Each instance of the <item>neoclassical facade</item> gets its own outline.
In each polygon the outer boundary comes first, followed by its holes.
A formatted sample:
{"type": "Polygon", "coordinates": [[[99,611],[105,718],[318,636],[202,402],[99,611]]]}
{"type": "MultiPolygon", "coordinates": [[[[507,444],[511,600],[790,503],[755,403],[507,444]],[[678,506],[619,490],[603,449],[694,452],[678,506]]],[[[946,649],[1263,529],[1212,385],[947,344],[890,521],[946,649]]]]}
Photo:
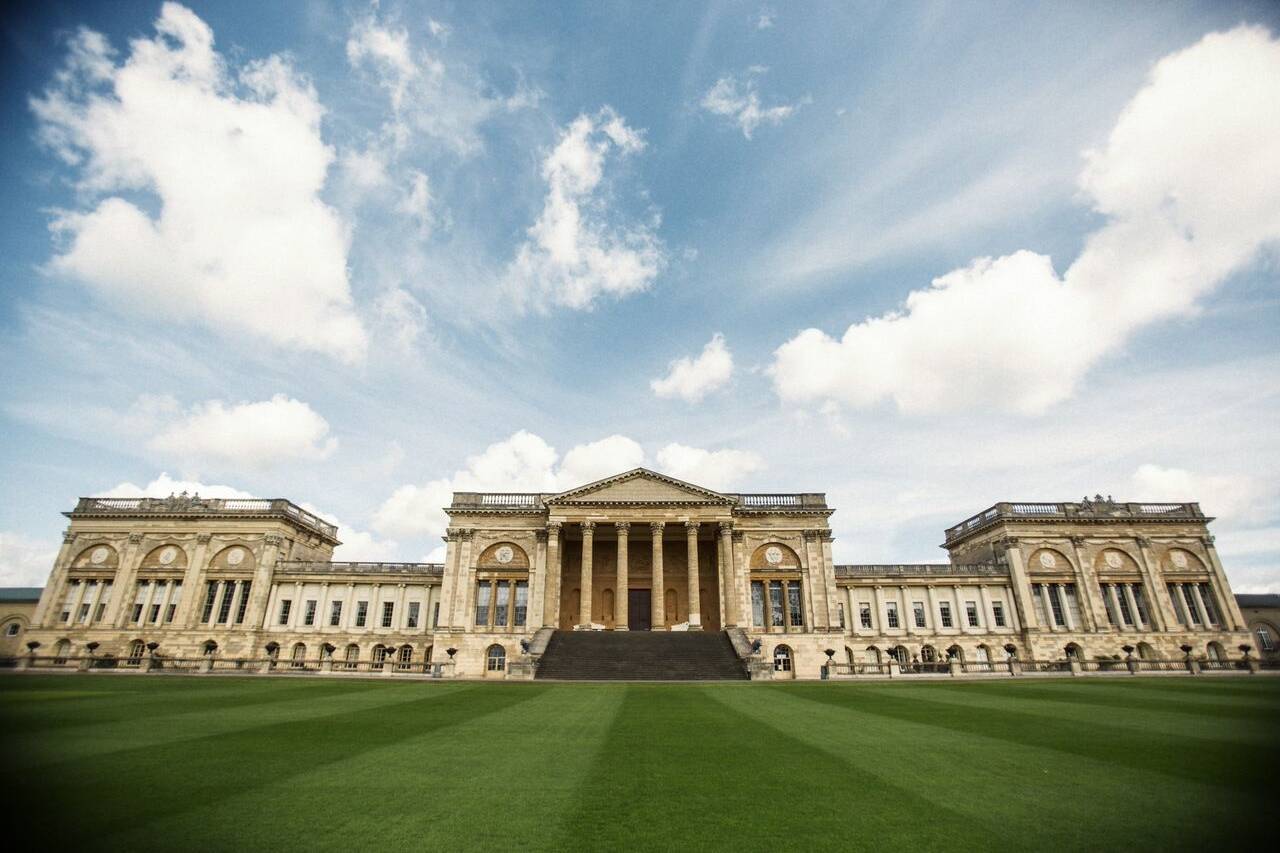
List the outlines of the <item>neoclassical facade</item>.
{"type": "Polygon", "coordinates": [[[1207,661],[1234,659],[1249,636],[1198,504],[1125,504],[1101,498],[1073,503],[1001,503],[945,531],[946,564],[836,565],[832,559],[831,509],[822,493],[724,494],[648,470],[638,469],[559,493],[454,493],[444,563],[334,563],[338,529],[286,500],[82,498],[68,515],[71,525],[26,634],[46,655],[107,657],[126,666],[154,656],[324,670],[428,672],[438,677],[531,677],[553,631],[727,631],[751,671],[776,677],[818,678],[824,664],[860,665],[893,660],[906,667],[952,659],[984,663],[1015,656],[1029,660],[1109,660],[1130,654],[1150,659],[1182,659],[1187,646],[1207,661]]]}

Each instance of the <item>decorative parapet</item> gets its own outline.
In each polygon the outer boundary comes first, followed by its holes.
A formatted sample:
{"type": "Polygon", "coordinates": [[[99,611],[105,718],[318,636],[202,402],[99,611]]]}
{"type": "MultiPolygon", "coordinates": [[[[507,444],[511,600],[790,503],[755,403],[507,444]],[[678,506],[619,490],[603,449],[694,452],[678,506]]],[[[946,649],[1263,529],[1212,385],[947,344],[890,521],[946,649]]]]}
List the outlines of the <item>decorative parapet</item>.
{"type": "Polygon", "coordinates": [[[514,510],[540,510],[544,508],[543,499],[552,495],[540,493],[494,493],[472,492],[454,492],[451,509],[514,510]]]}
{"type": "Polygon", "coordinates": [[[444,571],[443,564],[435,563],[350,562],[316,561],[281,561],[276,564],[276,574],[394,574],[442,576],[444,571]]]}
{"type": "Polygon", "coordinates": [[[728,496],[736,500],[739,509],[752,510],[820,510],[827,509],[825,493],[779,493],[775,494],[753,493],[728,494],[728,496]]]}
{"type": "Polygon", "coordinates": [[[1006,566],[994,563],[975,563],[971,564],[880,564],[838,565],[834,566],[836,578],[921,577],[956,576],[981,576],[1008,577],[1008,570],[1006,566]]]}
{"type": "MultiPolygon", "coordinates": [[[[449,509],[467,511],[543,511],[546,507],[546,501],[557,497],[557,493],[515,493],[455,492],[449,509]]],[[[828,509],[824,493],[784,493],[768,494],[753,493],[749,494],[727,494],[723,496],[732,500],[739,510],[776,511],[814,510],[819,511],[828,509]]]]}
{"type": "Polygon", "coordinates": [[[163,498],[113,498],[81,497],[73,511],[63,514],[70,518],[117,518],[162,517],[197,518],[222,517],[281,518],[321,536],[337,545],[337,527],[285,499],[230,499],[204,498],[184,493],[163,498]]]}
{"type": "Polygon", "coordinates": [[[1113,523],[1139,521],[1144,522],[1195,522],[1206,523],[1213,520],[1202,513],[1198,503],[1124,503],[1099,496],[1093,500],[1086,499],[1076,503],[1034,503],[1002,502],[946,530],[946,545],[950,545],[997,524],[1008,521],[1113,523]]]}

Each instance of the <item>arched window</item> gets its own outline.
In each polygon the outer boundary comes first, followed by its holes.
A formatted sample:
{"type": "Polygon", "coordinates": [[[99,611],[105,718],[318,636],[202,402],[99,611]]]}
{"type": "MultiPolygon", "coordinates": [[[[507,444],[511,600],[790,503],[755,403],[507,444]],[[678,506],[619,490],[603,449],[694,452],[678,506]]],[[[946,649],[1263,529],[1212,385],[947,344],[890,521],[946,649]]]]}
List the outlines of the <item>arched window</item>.
{"type": "Polygon", "coordinates": [[[920,656],[923,663],[934,663],[937,659],[937,654],[935,649],[930,645],[926,645],[922,647],[920,656]]]}
{"type": "Polygon", "coordinates": [[[382,643],[374,646],[372,653],[372,669],[379,671],[383,669],[387,654],[387,649],[382,643]]]}
{"type": "Polygon", "coordinates": [[[428,645],[424,651],[424,659],[423,657],[425,663],[432,663],[433,645],[428,645]]]}
{"type": "Polygon", "coordinates": [[[867,647],[866,651],[867,661],[879,665],[882,661],[882,653],[875,644],[867,647]]]}
{"type": "Polygon", "coordinates": [[[292,666],[295,668],[303,668],[306,655],[306,646],[302,643],[296,643],[291,652],[292,666]]]}
{"type": "Polygon", "coordinates": [[[144,640],[138,639],[131,643],[127,660],[128,665],[136,666],[140,664],[146,647],[144,640]]]}
{"type": "Polygon", "coordinates": [[[1066,656],[1069,660],[1083,661],[1084,659],[1082,648],[1076,643],[1072,642],[1067,644],[1064,651],[1066,656]]]}
{"type": "Polygon", "coordinates": [[[70,654],[71,644],[69,640],[65,639],[61,639],[56,644],[54,650],[55,664],[65,664],[70,654]]]}
{"type": "Polygon", "coordinates": [[[486,653],[486,672],[503,672],[505,669],[505,661],[506,655],[504,647],[499,644],[493,644],[488,649],[486,653]]]}
{"type": "Polygon", "coordinates": [[[1254,629],[1255,636],[1257,637],[1260,651],[1268,653],[1273,652],[1276,648],[1276,641],[1269,625],[1263,624],[1257,624],[1254,629]]]}
{"type": "Polygon", "coordinates": [[[852,648],[846,646],[845,649],[846,658],[846,662],[851,666],[855,663],[855,657],[854,652],[852,648]]]}
{"type": "Polygon", "coordinates": [[[412,661],[413,651],[413,646],[406,644],[399,648],[396,659],[397,663],[397,669],[404,670],[408,670],[412,661]]]}
{"type": "Polygon", "coordinates": [[[990,654],[987,645],[979,645],[975,651],[975,659],[979,666],[979,670],[990,670],[990,654]]]}
{"type": "Polygon", "coordinates": [[[965,659],[963,649],[957,645],[952,645],[946,650],[947,658],[963,663],[965,659]]]}
{"type": "Polygon", "coordinates": [[[344,668],[350,670],[357,668],[360,653],[359,646],[353,643],[347,646],[345,652],[344,668]]]}
{"type": "Polygon", "coordinates": [[[775,648],[773,657],[774,663],[774,671],[776,672],[789,674],[793,672],[793,662],[791,649],[786,645],[779,645],[775,648]]]}
{"type": "Polygon", "coordinates": [[[1222,666],[1226,661],[1226,656],[1225,651],[1221,644],[1216,641],[1212,641],[1207,644],[1206,651],[1208,662],[1211,668],[1217,668],[1222,666]]]}
{"type": "Polygon", "coordinates": [[[906,647],[901,645],[893,647],[889,652],[899,665],[907,665],[910,661],[909,653],[906,647]]]}
{"type": "Polygon", "coordinates": [[[1156,659],[1156,655],[1152,646],[1145,642],[1140,642],[1138,645],[1138,655],[1141,660],[1152,660],[1156,659]]]}

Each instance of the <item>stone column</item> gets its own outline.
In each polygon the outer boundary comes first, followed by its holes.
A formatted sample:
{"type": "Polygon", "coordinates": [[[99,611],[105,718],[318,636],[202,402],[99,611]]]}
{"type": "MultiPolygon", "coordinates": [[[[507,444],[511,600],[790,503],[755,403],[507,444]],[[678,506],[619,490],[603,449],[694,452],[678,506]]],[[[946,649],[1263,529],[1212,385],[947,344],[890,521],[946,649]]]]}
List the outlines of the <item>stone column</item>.
{"type": "MultiPolygon", "coordinates": [[[[445,538],[446,552],[441,581],[440,608],[440,616],[437,628],[443,630],[451,628],[453,624],[454,601],[457,595],[459,580],[460,533],[457,528],[447,528],[445,538]]],[[[349,607],[354,608],[354,602],[349,607]]]]}
{"type": "MultiPolygon", "coordinates": [[[[1063,615],[1064,625],[1068,631],[1074,631],[1079,629],[1070,611],[1069,601],[1066,591],[1067,584],[1056,584],[1058,598],[1063,615]]],[[[1077,605],[1079,602],[1079,598],[1077,598],[1077,605]]]]}
{"type": "Polygon", "coordinates": [[[663,530],[666,522],[650,522],[652,555],[652,590],[651,594],[652,630],[665,630],[665,587],[663,575],[663,530]]]}
{"type": "Polygon", "coordinates": [[[1139,566],[1149,605],[1148,616],[1151,624],[1146,627],[1159,631],[1167,631],[1168,627],[1161,601],[1160,588],[1163,584],[1157,582],[1160,577],[1154,569],[1156,562],[1151,553],[1151,541],[1144,537],[1137,537],[1136,542],[1138,546],[1139,558],[1139,566]]]}
{"type": "Polygon", "coordinates": [[[582,538],[581,576],[580,585],[580,612],[579,625],[588,628],[592,623],[592,591],[593,569],[594,522],[590,520],[581,521],[582,538]]]}
{"type": "Polygon", "coordinates": [[[993,633],[996,629],[992,612],[990,594],[986,584],[979,584],[978,588],[979,600],[979,605],[981,609],[981,628],[988,634],[993,633]]]}
{"type": "Polygon", "coordinates": [[[1145,630],[1146,626],[1139,610],[1137,606],[1136,597],[1133,592],[1132,584],[1127,583],[1123,585],[1123,591],[1131,613],[1133,618],[1134,625],[1136,630],[1145,630]]]}
{"type": "Polygon", "coordinates": [[[617,521],[615,525],[617,538],[614,630],[629,631],[629,568],[628,559],[629,533],[630,521],[617,521]]]}
{"type": "Polygon", "coordinates": [[[957,614],[957,624],[961,635],[972,633],[968,624],[968,615],[960,585],[957,584],[952,587],[956,602],[957,614]]]}
{"type": "Polygon", "coordinates": [[[346,598],[344,602],[344,609],[341,620],[342,624],[342,628],[344,632],[349,632],[352,628],[354,624],[356,608],[356,597],[354,591],[355,583],[347,583],[347,589],[346,598]]]}
{"type": "Polygon", "coordinates": [[[1213,579],[1211,586],[1218,600],[1221,624],[1224,630],[1247,631],[1247,626],[1234,595],[1229,594],[1230,587],[1214,544],[1214,536],[1206,535],[1200,539],[1206,554],[1213,579]]]}
{"type": "Polygon", "coordinates": [[[452,625],[455,630],[463,630],[472,625],[474,618],[474,604],[476,593],[475,561],[473,553],[474,547],[474,529],[464,528],[459,531],[460,541],[457,576],[459,587],[455,596],[455,612],[452,625]]]}
{"type": "Polygon", "coordinates": [[[395,613],[393,619],[392,629],[397,632],[402,631],[405,621],[405,608],[406,584],[400,583],[398,586],[395,601],[395,613]]]}
{"type": "Polygon", "coordinates": [[[913,636],[915,632],[914,621],[914,610],[912,604],[908,586],[903,585],[898,587],[901,599],[900,622],[901,626],[904,630],[907,637],[913,636]]]}
{"type": "Polygon", "coordinates": [[[740,615],[739,621],[745,626],[751,624],[752,612],[750,581],[750,571],[745,553],[745,532],[735,529],[732,533],[732,548],[730,552],[730,558],[733,567],[732,574],[735,581],[733,592],[736,610],[740,615]]]}
{"type": "Polygon", "coordinates": [[[183,589],[187,591],[180,603],[173,623],[175,627],[191,628],[195,626],[195,614],[198,607],[195,592],[200,586],[205,570],[204,565],[211,537],[209,533],[202,533],[197,536],[197,545],[182,579],[183,589]]]}
{"type": "Polygon", "coordinates": [[[560,522],[549,522],[546,529],[547,539],[546,573],[543,627],[559,628],[559,622],[561,594],[561,544],[560,540],[561,526],[560,522]]]}
{"type": "Polygon", "coordinates": [[[882,586],[878,584],[873,587],[873,601],[875,612],[873,615],[873,631],[881,636],[886,636],[887,626],[883,596],[882,586]]]}
{"type": "Polygon", "coordinates": [[[698,532],[701,525],[695,521],[688,521],[684,524],[686,528],[687,548],[688,606],[688,623],[691,630],[701,630],[699,561],[698,546],[698,532]]]}
{"type": "Polygon", "coordinates": [[[724,604],[723,622],[726,628],[737,627],[740,620],[737,593],[736,571],[733,558],[732,536],[733,526],[731,522],[720,522],[719,527],[720,583],[724,590],[723,600],[724,604]]]}
{"type": "MultiPolygon", "coordinates": [[[[57,599],[65,593],[63,588],[69,571],[69,565],[73,556],[72,549],[77,536],[68,529],[63,535],[63,543],[56,558],[53,570],[37,604],[30,623],[34,627],[50,627],[56,622],[57,599]]],[[[120,576],[120,569],[123,565],[123,556],[121,549],[113,547],[117,556],[117,568],[112,580],[120,576]]]]}
{"type": "Polygon", "coordinates": [[[937,604],[935,586],[929,583],[926,587],[926,596],[928,611],[926,622],[931,626],[935,634],[940,634],[942,628],[937,604]]]}
{"type": "Polygon", "coordinates": [[[535,530],[535,550],[532,569],[529,576],[526,624],[528,628],[545,625],[545,595],[548,584],[546,579],[547,569],[547,529],[535,530]]]}
{"type": "Polygon", "coordinates": [[[1202,630],[1211,630],[1211,626],[1198,583],[1189,584],[1192,591],[1192,598],[1195,604],[1196,609],[1200,617],[1200,622],[1202,630]]]}

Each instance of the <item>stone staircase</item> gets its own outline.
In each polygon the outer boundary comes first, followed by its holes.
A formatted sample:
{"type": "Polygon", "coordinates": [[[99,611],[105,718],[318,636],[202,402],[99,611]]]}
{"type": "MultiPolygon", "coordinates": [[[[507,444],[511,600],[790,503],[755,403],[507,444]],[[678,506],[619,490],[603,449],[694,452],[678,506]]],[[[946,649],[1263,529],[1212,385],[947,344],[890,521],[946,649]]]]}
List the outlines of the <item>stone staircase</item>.
{"type": "Polygon", "coordinates": [[[748,677],[744,665],[735,652],[730,638],[723,632],[673,632],[555,631],[542,655],[536,674],[537,679],[583,680],[744,680],[748,677]]]}

